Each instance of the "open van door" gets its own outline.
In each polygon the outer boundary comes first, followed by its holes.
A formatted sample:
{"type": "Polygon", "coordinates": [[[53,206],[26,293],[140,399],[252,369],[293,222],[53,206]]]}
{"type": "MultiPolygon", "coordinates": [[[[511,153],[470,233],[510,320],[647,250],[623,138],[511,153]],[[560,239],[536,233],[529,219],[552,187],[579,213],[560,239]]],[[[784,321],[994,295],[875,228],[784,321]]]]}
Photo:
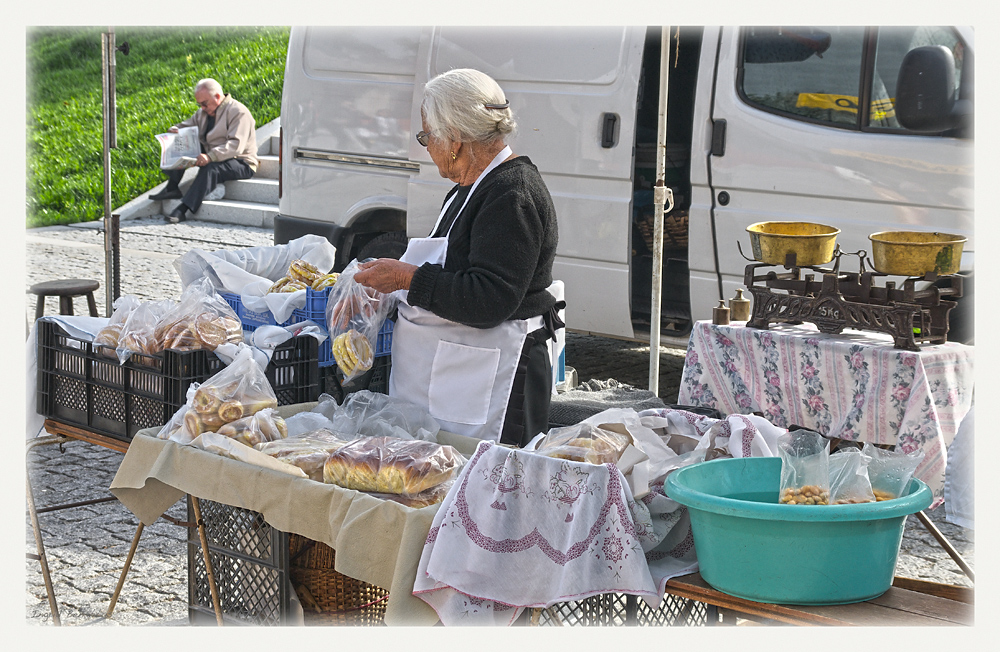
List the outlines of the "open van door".
{"type": "MultiPolygon", "coordinates": [[[[630,310],[631,202],[635,113],[645,28],[599,27],[565,28],[543,27],[494,28],[428,27],[422,37],[414,81],[411,125],[420,125],[420,103],[424,86],[430,78],[455,67],[477,68],[496,79],[506,93],[518,125],[512,144],[515,153],[530,157],[540,171],[552,195],[558,217],[559,243],[552,276],[565,282],[568,328],[624,337],[633,337],[630,310]]],[[[419,171],[410,178],[407,193],[407,236],[427,237],[452,182],[441,178],[425,149],[410,136],[409,160],[419,164],[419,171]]]]}

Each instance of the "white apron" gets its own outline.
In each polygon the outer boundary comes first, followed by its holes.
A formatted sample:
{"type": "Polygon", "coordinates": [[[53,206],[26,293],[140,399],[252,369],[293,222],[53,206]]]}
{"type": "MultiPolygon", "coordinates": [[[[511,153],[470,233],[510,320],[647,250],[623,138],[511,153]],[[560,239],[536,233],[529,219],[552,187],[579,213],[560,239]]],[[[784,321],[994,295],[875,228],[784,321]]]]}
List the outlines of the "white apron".
{"type": "MultiPolygon", "coordinates": [[[[524,320],[509,320],[491,329],[474,328],[441,318],[429,311],[409,305],[403,297],[398,306],[398,318],[393,331],[392,354],[389,395],[423,406],[448,431],[485,440],[499,441],[518,363],[527,334],[543,325],[541,317],[524,320]]],[[[447,253],[449,234],[482,179],[511,154],[511,148],[505,147],[475,181],[464,203],[444,236],[411,239],[401,261],[419,266],[425,263],[444,265],[447,253]]],[[[444,206],[431,233],[435,233],[454,196],[444,206]]]]}

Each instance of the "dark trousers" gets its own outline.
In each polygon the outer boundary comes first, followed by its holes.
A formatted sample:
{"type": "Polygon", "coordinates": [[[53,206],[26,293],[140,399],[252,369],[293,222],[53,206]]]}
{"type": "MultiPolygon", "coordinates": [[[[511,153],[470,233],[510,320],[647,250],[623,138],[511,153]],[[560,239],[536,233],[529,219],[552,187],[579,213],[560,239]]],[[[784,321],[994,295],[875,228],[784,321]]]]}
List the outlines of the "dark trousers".
{"type": "MultiPolygon", "coordinates": [[[[206,194],[215,188],[217,184],[230,180],[247,179],[253,176],[254,172],[249,165],[238,159],[228,159],[220,162],[211,162],[199,168],[196,177],[182,199],[183,204],[194,214],[198,211],[206,194]]],[[[167,190],[178,189],[185,170],[170,170],[169,175],[167,190]]]]}

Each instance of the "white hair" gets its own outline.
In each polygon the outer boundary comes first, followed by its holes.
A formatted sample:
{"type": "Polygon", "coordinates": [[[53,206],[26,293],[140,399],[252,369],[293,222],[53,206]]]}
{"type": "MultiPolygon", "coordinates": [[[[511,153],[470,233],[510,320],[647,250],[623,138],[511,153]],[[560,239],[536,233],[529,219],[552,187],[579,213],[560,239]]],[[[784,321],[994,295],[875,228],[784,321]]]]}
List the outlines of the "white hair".
{"type": "Polygon", "coordinates": [[[200,90],[204,90],[213,95],[218,94],[224,94],[221,86],[218,81],[212,78],[205,78],[200,80],[195,84],[194,89],[195,95],[200,90]]]}
{"type": "Polygon", "coordinates": [[[474,69],[453,69],[435,77],[426,83],[421,110],[432,136],[464,142],[492,143],[514,133],[516,125],[510,107],[490,108],[508,104],[504,93],[496,81],[486,74],[474,69]]]}

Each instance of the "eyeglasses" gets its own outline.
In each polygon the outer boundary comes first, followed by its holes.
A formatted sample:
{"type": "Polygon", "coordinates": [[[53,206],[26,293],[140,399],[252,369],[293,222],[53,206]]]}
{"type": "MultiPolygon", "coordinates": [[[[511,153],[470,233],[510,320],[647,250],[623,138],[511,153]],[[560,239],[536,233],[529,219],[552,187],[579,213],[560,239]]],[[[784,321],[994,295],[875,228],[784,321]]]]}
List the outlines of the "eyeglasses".
{"type": "Polygon", "coordinates": [[[208,107],[210,101],[205,101],[203,102],[197,102],[197,104],[199,107],[206,108],[207,110],[207,105],[208,107]]]}
{"type": "Polygon", "coordinates": [[[416,135],[416,139],[418,143],[422,146],[426,148],[428,145],[430,133],[425,131],[419,131],[416,135]]]}

